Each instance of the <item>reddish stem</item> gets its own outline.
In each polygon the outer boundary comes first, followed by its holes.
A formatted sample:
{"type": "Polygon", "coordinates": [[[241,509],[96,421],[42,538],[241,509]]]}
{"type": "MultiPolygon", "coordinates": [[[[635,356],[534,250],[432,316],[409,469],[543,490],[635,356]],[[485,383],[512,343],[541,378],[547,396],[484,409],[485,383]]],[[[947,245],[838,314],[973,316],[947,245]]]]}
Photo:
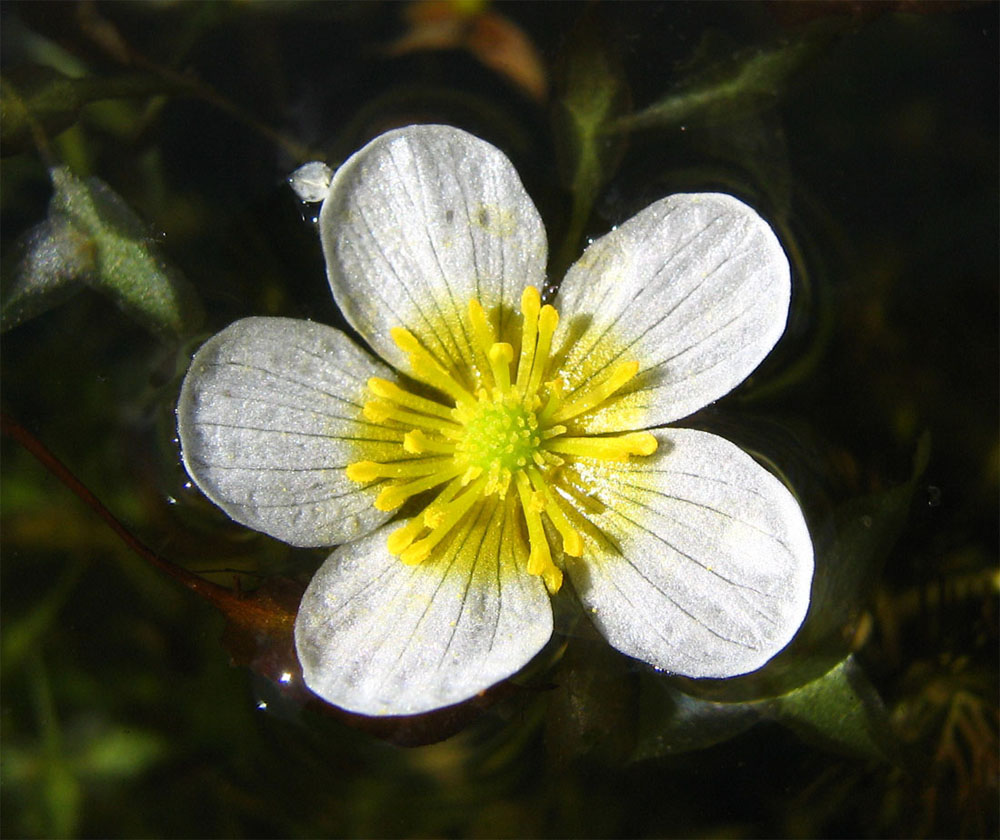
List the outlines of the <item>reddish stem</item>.
{"type": "Polygon", "coordinates": [[[118,520],[88,488],[46,447],[19,423],[4,412],[0,412],[0,431],[20,444],[103,520],[123,541],[132,550],[150,564],[211,603],[231,620],[241,625],[255,628],[278,630],[291,627],[295,616],[267,597],[262,604],[257,599],[247,598],[222,586],[210,582],[155,553],[118,520]]]}

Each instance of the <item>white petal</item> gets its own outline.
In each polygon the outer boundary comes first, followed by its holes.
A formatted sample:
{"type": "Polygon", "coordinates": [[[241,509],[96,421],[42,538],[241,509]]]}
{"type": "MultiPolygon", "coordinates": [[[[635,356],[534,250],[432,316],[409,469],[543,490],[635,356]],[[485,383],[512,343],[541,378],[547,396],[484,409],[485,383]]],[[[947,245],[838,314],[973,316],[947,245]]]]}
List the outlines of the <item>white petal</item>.
{"type": "Polygon", "coordinates": [[[389,372],[334,328],[303,321],[280,318],[249,318],[236,322],[212,338],[196,354],[184,381],[178,405],[178,426],[185,468],[202,491],[236,521],[296,546],[332,545],[358,537],[383,523],[389,515],[371,506],[380,483],[362,487],[348,479],[343,470],[351,461],[395,459],[401,434],[368,423],[361,415],[367,379],[372,375],[386,376],[389,372]]]}
{"type": "Polygon", "coordinates": [[[328,702],[354,712],[371,715],[400,715],[421,713],[463,701],[518,671],[544,646],[552,632],[550,601],[539,577],[526,574],[523,540],[511,504],[499,504],[494,497],[478,504],[442,554],[413,567],[388,554],[385,540],[395,523],[333,553],[312,580],[302,600],[295,624],[296,647],[308,688],[328,702]]]}
{"type": "Polygon", "coordinates": [[[603,412],[598,411],[588,427],[595,431],[615,431],[663,424],[686,416],[733,389],[756,368],[784,332],[790,297],[789,264],[772,229],[754,210],[731,196],[720,194],[680,194],[658,201],[591,245],[571,269],[560,289],[557,303],[562,319],[554,346],[573,341],[561,370],[570,392],[618,360],[638,360],[640,374],[623,388],[623,398],[603,412]]]}
{"type": "Polygon", "coordinates": [[[449,369],[460,372],[472,359],[466,322],[469,300],[475,296],[504,332],[525,285],[542,286],[546,257],[546,242],[541,220],[509,160],[495,147],[467,133],[448,126],[423,125],[391,131],[376,138],[345,162],[335,175],[320,215],[321,238],[333,295],[349,321],[383,358],[406,371],[405,357],[390,338],[389,329],[404,325],[449,369]]]}
{"type": "Polygon", "coordinates": [[[601,514],[588,517],[606,534],[600,547],[591,539],[581,559],[566,557],[571,579],[597,627],[617,649],[662,669],[694,677],[730,677],[757,669],[786,645],[800,626],[808,607],[813,565],[811,540],[798,504],[786,488],[738,447],[717,436],[693,430],[673,429],[657,431],[660,446],[656,454],[615,468],[600,479],[603,490],[597,495],[608,508],[601,514]]]}

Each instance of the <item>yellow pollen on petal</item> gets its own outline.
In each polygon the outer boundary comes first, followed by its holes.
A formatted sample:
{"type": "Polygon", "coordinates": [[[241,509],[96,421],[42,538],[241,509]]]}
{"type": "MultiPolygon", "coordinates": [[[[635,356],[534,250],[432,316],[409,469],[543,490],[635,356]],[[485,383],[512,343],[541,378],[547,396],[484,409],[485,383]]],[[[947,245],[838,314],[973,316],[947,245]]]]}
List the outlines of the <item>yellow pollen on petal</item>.
{"type": "Polygon", "coordinates": [[[615,366],[607,377],[590,386],[573,394],[571,399],[555,410],[551,418],[554,423],[574,418],[595,408],[605,401],[638,374],[639,366],[638,361],[626,361],[615,366]]]}
{"type": "Polygon", "coordinates": [[[579,458],[619,462],[651,455],[657,448],[657,438],[647,431],[605,436],[587,434],[586,416],[619,391],[640,370],[638,361],[623,360],[567,397],[553,368],[552,345],[560,319],[552,305],[542,305],[539,290],[530,286],[522,292],[520,336],[514,328],[498,330],[499,308],[488,313],[477,299],[469,302],[464,334],[471,339],[472,361],[450,372],[411,331],[399,326],[391,331],[394,342],[408,356],[412,376],[419,384],[409,388],[378,376],[370,379],[363,415],[371,423],[391,429],[398,437],[398,456],[383,461],[359,460],[346,467],[347,478],[362,484],[373,484],[373,505],[381,511],[393,511],[414,500],[405,510],[414,514],[387,536],[387,549],[407,565],[429,561],[469,519],[478,502],[492,496],[507,498],[513,515],[517,510],[527,538],[526,572],[540,577],[550,594],[558,591],[562,583],[561,557],[583,557],[593,540],[600,542],[600,528],[594,517],[603,512],[596,490],[572,464],[579,458]],[[432,490],[436,495],[420,509],[417,499],[432,490]]]}
{"type": "Polygon", "coordinates": [[[474,338],[473,348],[477,358],[477,364],[482,375],[490,368],[489,359],[482,354],[495,343],[494,331],[480,303],[473,298],[469,303],[468,312],[474,338]],[[481,364],[484,358],[487,364],[481,364]]]}

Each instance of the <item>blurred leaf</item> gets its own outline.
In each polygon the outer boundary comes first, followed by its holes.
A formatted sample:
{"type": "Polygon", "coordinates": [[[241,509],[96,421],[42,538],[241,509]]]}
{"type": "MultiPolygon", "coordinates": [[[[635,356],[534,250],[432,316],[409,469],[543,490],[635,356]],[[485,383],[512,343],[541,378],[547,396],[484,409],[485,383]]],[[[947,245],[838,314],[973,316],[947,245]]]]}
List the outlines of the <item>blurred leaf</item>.
{"type": "Polygon", "coordinates": [[[46,831],[53,837],[70,837],[75,835],[78,822],[83,794],[79,781],[64,760],[58,758],[48,763],[45,768],[43,801],[47,812],[46,831]]]}
{"type": "Polygon", "coordinates": [[[2,641],[2,664],[4,673],[9,675],[18,668],[28,655],[37,651],[42,639],[58,615],[60,610],[69,598],[86,566],[84,562],[78,560],[68,565],[54,585],[45,596],[22,616],[18,616],[8,620],[4,629],[2,641]]]}
{"type": "Polygon", "coordinates": [[[573,199],[571,218],[559,257],[552,267],[552,273],[558,277],[577,255],[585,224],[601,187],[613,176],[624,150],[623,136],[605,131],[610,124],[629,107],[630,97],[623,71],[617,57],[611,50],[607,27],[592,6],[576,25],[563,51],[557,75],[559,94],[554,107],[553,118],[557,160],[563,182],[571,191],[573,199]]]}
{"type": "Polygon", "coordinates": [[[85,283],[110,297],[122,310],[156,333],[176,337],[197,328],[202,316],[201,306],[191,285],[157,253],[145,225],[116,193],[98,178],[79,179],[63,166],[49,171],[56,192],[50,202],[48,219],[30,231],[22,244],[23,255],[5,291],[0,314],[0,325],[6,330],[64,300],[85,283]]]}
{"type": "Polygon", "coordinates": [[[830,38],[839,28],[839,23],[818,22],[806,30],[798,38],[768,48],[756,47],[733,51],[729,57],[715,61],[677,85],[674,91],[649,107],[616,120],[612,129],[625,132],[634,130],[678,125],[709,111],[734,117],[744,115],[749,111],[758,111],[774,103],[783,92],[795,74],[829,42],[830,38]]]}
{"type": "Polygon", "coordinates": [[[868,606],[887,559],[904,529],[919,482],[927,466],[931,446],[929,434],[925,433],[918,441],[913,457],[909,481],[874,494],[849,500],[834,512],[832,542],[817,545],[817,560],[809,617],[793,643],[795,650],[825,651],[827,656],[841,660],[850,652],[857,623],[868,606]]]}
{"type": "Polygon", "coordinates": [[[869,759],[888,760],[895,751],[889,718],[880,697],[852,656],[848,657],[822,677],[782,696],[761,704],[766,713],[788,726],[804,740],[837,752],[869,759]]]}
{"type": "Polygon", "coordinates": [[[880,697],[854,659],[849,656],[824,675],[781,696],[750,702],[718,702],[689,695],[679,689],[674,679],[649,673],[642,675],[638,739],[632,758],[636,760],[703,749],[736,737],[764,718],[773,719],[787,726],[805,741],[828,750],[853,756],[886,761],[896,752],[888,715],[880,697]]]}
{"type": "Polygon", "coordinates": [[[833,648],[833,653],[845,653],[853,635],[844,631],[854,626],[867,605],[888,556],[904,528],[916,488],[916,480],[911,481],[875,494],[851,500],[838,508],[834,516],[835,538],[823,554],[814,579],[811,611],[816,614],[803,628],[799,644],[805,647],[833,648]]]}
{"type": "Polygon", "coordinates": [[[92,102],[123,97],[142,96],[166,92],[164,82],[150,75],[128,75],[106,78],[70,78],[49,67],[34,65],[24,65],[14,69],[0,78],[0,146],[5,157],[34,147],[33,127],[38,127],[47,138],[58,134],[76,121],[80,108],[92,102]]]}
{"type": "Polygon", "coordinates": [[[535,101],[544,101],[548,87],[545,66],[537,49],[523,30],[507,18],[488,9],[488,4],[479,0],[417,0],[404,8],[409,30],[386,49],[390,55],[400,55],[416,51],[452,49],[465,49],[486,66],[507,79],[535,101]]]}
{"type": "Polygon", "coordinates": [[[53,837],[66,837],[74,835],[79,818],[82,795],[78,779],[73,773],[66,756],[61,730],[59,716],[52,694],[48,671],[39,654],[31,659],[30,679],[34,695],[35,711],[40,730],[42,745],[40,816],[45,828],[43,832],[53,837]]]}
{"type": "Polygon", "coordinates": [[[63,303],[85,286],[87,278],[96,272],[96,257],[93,239],[63,214],[51,214],[48,218],[33,228],[17,243],[17,265],[7,277],[11,278],[5,285],[2,304],[0,308],[0,326],[4,331],[41,314],[63,303]]]}
{"type": "Polygon", "coordinates": [[[157,761],[166,753],[167,745],[155,732],[120,729],[106,732],[88,740],[83,751],[75,756],[74,763],[78,772],[90,781],[113,781],[138,775],[157,761]]]}

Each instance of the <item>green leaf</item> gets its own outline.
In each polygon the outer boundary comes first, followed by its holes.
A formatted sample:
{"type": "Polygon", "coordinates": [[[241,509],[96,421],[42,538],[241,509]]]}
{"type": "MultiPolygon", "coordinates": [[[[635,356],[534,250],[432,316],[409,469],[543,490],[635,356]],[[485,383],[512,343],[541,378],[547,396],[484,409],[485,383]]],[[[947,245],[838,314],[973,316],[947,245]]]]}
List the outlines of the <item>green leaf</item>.
{"type": "Polygon", "coordinates": [[[646,672],[640,675],[640,697],[636,744],[632,758],[639,760],[699,750],[724,742],[746,731],[760,719],[760,711],[747,703],[727,703],[698,698],[681,691],[670,677],[646,672]]]}
{"type": "Polygon", "coordinates": [[[159,735],[153,732],[117,729],[99,733],[84,742],[78,754],[73,757],[76,772],[91,782],[110,782],[137,776],[162,758],[168,752],[167,745],[159,735]]]}
{"type": "Polygon", "coordinates": [[[38,652],[45,636],[53,626],[63,606],[70,598],[79,579],[86,567],[85,562],[77,561],[68,566],[45,596],[23,616],[16,616],[7,620],[1,646],[3,671],[6,676],[14,673],[29,656],[38,652]]]}
{"type": "Polygon", "coordinates": [[[593,195],[609,176],[608,166],[618,154],[617,144],[603,136],[605,127],[620,113],[628,100],[628,93],[618,62],[609,51],[606,39],[601,37],[597,22],[588,16],[575,29],[566,48],[561,69],[561,92],[556,109],[557,135],[561,143],[561,172],[564,182],[576,193],[593,195]]]}
{"type": "Polygon", "coordinates": [[[96,268],[94,243],[90,236],[63,214],[51,214],[48,218],[30,230],[17,244],[16,266],[9,272],[5,272],[5,283],[2,304],[0,308],[0,328],[4,331],[33,318],[64,302],[78,292],[95,273],[96,268]]]}
{"type": "Polygon", "coordinates": [[[690,695],[681,690],[675,678],[646,673],[641,680],[640,711],[636,747],[631,758],[638,760],[704,749],[739,735],[762,719],[772,719],[788,727],[805,742],[840,754],[882,761],[890,760],[896,755],[896,745],[887,713],[880,697],[852,656],[848,656],[822,676],[780,696],[749,702],[719,702],[690,695]]]}
{"type": "Polygon", "coordinates": [[[849,656],[825,675],[787,694],[761,704],[765,713],[788,726],[807,742],[847,755],[877,760],[889,760],[895,751],[890,721],[880,697],[852,656],[849,656]]]}
{"type": "Polygon", "coordinates": [[[80,108],[91,102],[124,97],[143,96],[166,92],[166,87],[162,81],[150,75],[129,75],[107,78],[70,78],[49,67],[34,65],[25,65],[5,74],[0,80],[0,145],[5,156],[25,151],[35,144],[34,129],[41,129],[43,136],[52,137],[76,122],[80,108]]]}
{"type": "Polygon", "coordinates": [[[158,254],[145,225],[116,193],[98,178],[79,179],[64,166],[49,170],[56,191],[50,203],[48,219],[30,232],[22,244],[23,254],[5,292],[0,314],[0,324],[5,331],[67,298],[85,283],[110,297],[121,309],[158,335],[177,337],[197,327],[203,314],[192,286],[158,254]]]}
{"type": "Polygon", "coordinates": [[[728,56],[705,64],[702,69],[688,77],[669,94],[651,106],[617,120],[613,127],[617,132],[679,125],[709,113],[741,118],[749,112],[761,110],[777,100],[797,72],[829,42],[831,35],[837,30],[825,21],[817,24],[795,39],[767,47],[754,47],[734,51],[728,56]]]}

